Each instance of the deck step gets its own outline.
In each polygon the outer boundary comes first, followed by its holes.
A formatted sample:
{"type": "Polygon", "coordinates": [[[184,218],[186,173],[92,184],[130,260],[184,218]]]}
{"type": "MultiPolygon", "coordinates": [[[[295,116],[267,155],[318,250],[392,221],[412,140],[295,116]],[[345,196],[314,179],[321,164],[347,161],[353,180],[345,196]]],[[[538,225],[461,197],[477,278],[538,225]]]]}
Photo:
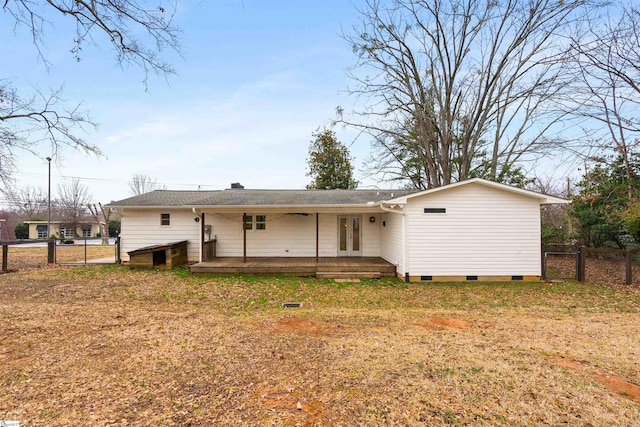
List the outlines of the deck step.
{"type": "Polygon", "coordinates": [[[353,272],[323,271],[318,271],[315,275],[319,278],[347,279],[371,278],[376,279],[381,278],[382,274],[379,272],[365,271],[367,272],[353,272]]]}

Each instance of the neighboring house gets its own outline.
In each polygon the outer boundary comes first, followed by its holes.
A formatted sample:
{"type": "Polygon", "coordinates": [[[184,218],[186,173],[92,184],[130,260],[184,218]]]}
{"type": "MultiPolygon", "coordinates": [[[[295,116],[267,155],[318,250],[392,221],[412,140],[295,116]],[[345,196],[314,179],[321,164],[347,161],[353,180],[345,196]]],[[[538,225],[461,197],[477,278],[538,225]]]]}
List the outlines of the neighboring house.
{"type": "Polygon", "coordinates": [[[366,257],[381,258],[394,265],[398,276],[412,281],[429,280],[539,280],[541,273],[540,204],[568,203],[561,199],[481,179],[476,178],[425,191],[369,190],[250,190],[234,184],[232,189],[216,191],[178,191],[158,190],[112,203],[107,206],[122,210],[121,240],[123,260],[128,261],[127,252],[157,244],[187,240],[188,261],[207,261],[206,242],[215,240],[217,257],[366,257]]]}
{"type": "Polygon", "coordinates": [[[97,223],[89,221],[82,221],[78,223],[76,229],[62,221],[51,221],[51,232],[49,233],[47,229],[48,224],[47,221],[39,220],[35,221],[24,221],[24,223],[29,225],[29,239],[46,239],[52,234],[59,238],[66,238],[71,239],[77,236],[80,237],[96,237],[96,235],[100,233],[100,228],[97,223]]]}

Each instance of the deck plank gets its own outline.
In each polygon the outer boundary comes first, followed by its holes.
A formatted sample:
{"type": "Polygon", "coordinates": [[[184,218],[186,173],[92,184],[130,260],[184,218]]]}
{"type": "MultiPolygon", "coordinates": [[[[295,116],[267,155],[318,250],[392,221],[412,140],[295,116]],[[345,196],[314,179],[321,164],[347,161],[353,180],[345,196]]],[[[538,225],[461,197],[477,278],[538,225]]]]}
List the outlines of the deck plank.
{"type": "Polygon", "coordinates": [[[374,272],[383,277],[394,277],[396,273],[396,266],[381,258],[377,257],[349,258],[345,257],[321,257],[317,259],[313,257],[249,257],[245,263],[242,257],[223,257],[208,261],[194,264],[189,267],[192,273],[235,274],[292,274],[309,275],[337,273],[360,273],[363,277],[367,276],[372,277],[374,272]]]}

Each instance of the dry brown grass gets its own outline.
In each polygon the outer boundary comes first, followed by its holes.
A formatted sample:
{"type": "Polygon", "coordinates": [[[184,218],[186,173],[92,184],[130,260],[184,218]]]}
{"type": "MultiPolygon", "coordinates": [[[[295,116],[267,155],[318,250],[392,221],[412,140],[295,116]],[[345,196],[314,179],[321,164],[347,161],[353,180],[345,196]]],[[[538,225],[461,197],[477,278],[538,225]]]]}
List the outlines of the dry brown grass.
{"type": "Polygon", "coordinates": [[[363,280],[359,285],[325,280],[272,277],[190,277],[183,272],[133,271],[117,266],[68,268],[19,272],[0,276],[0,419],[19,419],[22,425],[310,425],[454,425],[501,426],[524,425],[631,426],[640,424],[640,404],[633,400],[633,385],[640,383],[640,292],[634,288],[565,283],[407,284],[397,281],[363,280]],[[302,309],[280,309],[284,301],[303,301],[302,309]],[[614,377],[631,388],[617,391],[614,377]]]}

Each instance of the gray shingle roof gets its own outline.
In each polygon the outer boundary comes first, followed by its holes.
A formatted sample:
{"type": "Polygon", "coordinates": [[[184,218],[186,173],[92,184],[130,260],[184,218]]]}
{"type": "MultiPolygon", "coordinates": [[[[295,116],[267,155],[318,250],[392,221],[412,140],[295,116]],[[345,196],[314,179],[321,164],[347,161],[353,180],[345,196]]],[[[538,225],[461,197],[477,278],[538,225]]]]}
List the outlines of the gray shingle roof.
{"type": "Polygon", "coordinates": [[[210,206],[302,206],[325,205],[365,205],[370,202],[375,203],[415,192],[404,190],[264,190],[242,189],[230,189],[217,191],[181,191],[159,190],[110,203],[107,207],[160,207],[197,206],[201,207],[210,206]]]}
{"type": "Polygon", "coordinates": [[[184,191],[162,190],[156,190],[151,192],[135,196],[118,201],[109,203],[106,207],[161,207],[182,206],[187,205],[194,200],[201,198],[206,194],[211,194],[216,191],[184,191]]]}

